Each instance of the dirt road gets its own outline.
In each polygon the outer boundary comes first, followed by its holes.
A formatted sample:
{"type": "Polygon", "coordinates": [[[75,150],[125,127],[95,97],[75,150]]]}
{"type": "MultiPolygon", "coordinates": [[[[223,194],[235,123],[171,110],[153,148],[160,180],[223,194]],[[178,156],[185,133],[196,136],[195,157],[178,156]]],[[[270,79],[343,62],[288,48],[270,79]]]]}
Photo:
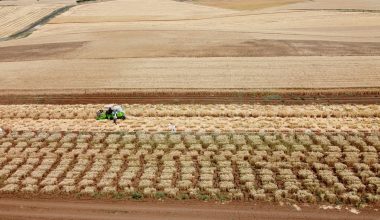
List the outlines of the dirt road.
{"type": "Polygon", "coordinates": [[[379,213],[373,210],[361,210],[360,214],[356,215],[344,209],[340,210],[322,210],[315,206],[310,207],[306,207],[301,206],[301,212],[290,206],[278,206],[249,203],[233,203],[224,204],[209,202],[183,201],[167,201],[163,202],[157,201],[101,201],[87,200],[83,201],[59,200],[33,200],[11,199],[0,199],[0,219],[5,220],[15,219],[24,220],[36,219],[43,220],[58,220],[74,219],[83,220],[87,219],[96,220],[100,219],[117,220],[139,219],[160,220],[181,219],[185,220],[196,219],[216,219],[220,220],[229,219],[247,219],[251,220],[258,219],[306,219],[310,220],[323,219],[364,219],[371,220],[377,219],[379,213]]]}

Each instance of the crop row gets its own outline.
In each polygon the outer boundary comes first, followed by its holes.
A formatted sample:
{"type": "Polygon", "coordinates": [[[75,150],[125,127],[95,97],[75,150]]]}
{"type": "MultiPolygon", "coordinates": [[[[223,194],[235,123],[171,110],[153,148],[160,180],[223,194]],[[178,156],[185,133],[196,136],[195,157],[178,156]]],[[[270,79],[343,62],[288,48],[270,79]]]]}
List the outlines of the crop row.
{"type": "MultiPolygon", "coordinates": [[[[127,115],[139,117],[168,117],[166,116],[178,117],[182,116],[191,117],[197,116],[202,117],[206,116],[219,117],[258,117],[262,116],[269,117],[380,117],[380,105],[292,105],[288,106],[280,105],[215,105],[143,105],[135,104],[133,105],[124,105],[127,115]]],[[[104,107],[101,105],[13,105],[2,105],[0,108],[0,118],[23,118],[46,119],[72,119],[76,118],[85,119],[91,119],[95,118],[96,112],[104,107]]]]}
{"type": "Polygon", "coordinates": [[[81,120],[83,119],[40,119],[36,120],[30,119],[2,119],[0,122],[0,127],[7,128],[13,130],[26,131],[30,130],[59,131],[116,131],[114,130],[131,132],[136,131],[168,131],[168,123],[172,123],[176,125],[178,131],[203,132],[234,132],[238,131],[255,132],[262,130],[270,132],[280,131],[282,132],[310,130],[314,132],[353,132],[357,131],[366,132],[380,131],[380,118],[324,118],[270,117],[245,118],[237,117],[133,117],[129,116],[126,120],[118,120],[118,127],[107,121],[97,121],[93,119],[81,120]]]}
{"type": "Polygon", "coordinates": [[[313,134],[162,134],[80,133],[14,132],[2,136],[0,140],[0,193],[81,194],[90,195],[138,195],[149,197],[166,196],[176,198],[226,198],[244,200],[261,200],[278,201],[295,200],[301,202],[320,202],[358,204],[365,202],[378,204],[380,197],[380,166],[379,161],[380,143],[378,135],[356,134],[358,135],[338,134],[319,135],[313,134]]]}
{"type": "Polygon", "coordinates": [[[125,133],[121,132],[115,133],[66,132],[19,132],[0,133],[0,148],[12,150],[17,148],[24,150],[31,147],[40,148],[49,146],[57,148],[61,147],[70,149],[79,144],[89,147],[102,146],[108,146],[112,144],[126,145],[138,148],[146,148],[150,150],[160,147],[165,150],[176,147],[183,146],[183,149],[190,148],[188,149],[205,150],[213,147],[217,150],[223,147],[233,151],[240,150],[244,147],[251,150],[278,151],[290,152],[294,151],[307,152],[375,152],[380,150],[380,140],[378,134],[355,133],[357,134],[341,133],[320,134],[308,133],[262,133],[240,134],[213,134],[163,133],[146,133],[142,132],[132,133],[125,133]]]}

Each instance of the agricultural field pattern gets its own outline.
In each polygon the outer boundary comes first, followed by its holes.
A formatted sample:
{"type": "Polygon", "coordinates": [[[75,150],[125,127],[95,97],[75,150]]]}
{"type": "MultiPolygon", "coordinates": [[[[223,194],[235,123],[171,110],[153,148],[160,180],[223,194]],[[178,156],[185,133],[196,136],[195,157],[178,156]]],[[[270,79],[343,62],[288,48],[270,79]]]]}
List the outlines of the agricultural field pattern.
{"type": "Polygon", "coordinates": [[[39,5],[34,7],[30,6],[4,6],[0,5],[0,39],[9,37],[16,34],[21,31],[25,30],[36,22],[52,13],[56,10],[62,7],[62,5],[39,5]]]}
{"type": "MultiPolygon", "coordinates": [[[[284,88],[354,88],[379,87],[380,51],[380,12],[380,6],[377,0],[346,0],[344,4],[339,0],[292,1],[282,0],[240,0],[228,1],[210,0],[188,1],[158,0],[115,0],[76,5],[63,13],[53,17],[26,37],[0,42],[0,67],[3,82],[0,86],[0,94],[13,90],[19,90],[29,94],[37,93],[39,89],[54,90],[86,89],[91,92],[101,89],[150,89],[154,88],[169,89],[206,89],[210,90],[284,88]],[[257,2],[276,6],[254,10],[257,2]]],[[[54,5],[58,1],[44,0],[49,5],[54,5]]],[[[44,7],[42,3],[24,7],[44,7]]],[[[23,14],[22,19],[31,17],[23,14]]]]}
{"type": "Polygon", "coordinates": [[[380,0],[77,0],[0,0],[0,220],[66,220],[70,219],[93,220],[127,220],[134,219],[167,220],[295,219],[320,220],[356,219],[379,220],[380,205],[380,0]]]}
{"type": "Polygon", "coordinates": [[[65,106],[25,105],[18,111],[13,111],[18,106],[1,106],[1,126],[10,130],[0,136],[0,164],[1,194],[13,193],[96,196],[125,196],[155,198],[160,197],[171,198],[224,199],[270,201],[282,201],[342,203],[356,205],[363,203],[376,204],[379,200],[380,180],[379,176],[380,166],[379,162],[380,142],[379,124],[380,110],[378,105],[321,105],[289,106],[257,105],[125,105],[127,120],[118,122],[118,133],[114,131],[116,125],[106,122],[97,122],[92,119],[96,110],[102,105],[69,105],[65,106]],[[178,127],[177,133],[169,132],[167,123],[175,123],[178,127]]]}
{"type": "Polygon", "coordinates": [[[360,133],[318,134],[260,133],[244,134],[168,134],[81,132],[13,132],[2,136],[0,140],[1,162],[1,193],[83,194],[89,196],[105,196],[160,197],[211,199],[226,199],[276,201],[292,200],[309,203],[320,202],[336,203],[341,202],[348,204],[375,203],[379,201],[380,180],[379,176],[380,166],[378,158],[380,149],[379,136],[360,133]]]}

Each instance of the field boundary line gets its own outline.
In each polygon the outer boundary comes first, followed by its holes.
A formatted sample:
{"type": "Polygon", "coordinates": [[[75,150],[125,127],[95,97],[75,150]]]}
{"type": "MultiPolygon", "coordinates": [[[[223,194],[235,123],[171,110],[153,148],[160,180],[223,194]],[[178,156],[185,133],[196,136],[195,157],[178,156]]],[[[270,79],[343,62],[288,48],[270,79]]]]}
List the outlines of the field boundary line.
{"type": "Polygon", "coordinates": [[[71,8],[75,6],[76,5],[69,5],[57,9],[47,15],[36,21],[24,28],[9,36],[2,38],[0,38],[0,42],[2,41],[6,41],[19,38],[23,38],[28,36],[35,30],[37,26],[40,26],[45,24],[50,20],[58,15],[59,15],[65,12],[71,8]]]}

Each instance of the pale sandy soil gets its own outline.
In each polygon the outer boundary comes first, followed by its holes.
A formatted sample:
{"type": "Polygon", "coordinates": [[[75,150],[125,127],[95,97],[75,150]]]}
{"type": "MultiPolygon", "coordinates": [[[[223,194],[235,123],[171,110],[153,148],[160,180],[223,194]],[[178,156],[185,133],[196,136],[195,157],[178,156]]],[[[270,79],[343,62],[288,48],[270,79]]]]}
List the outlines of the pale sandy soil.
{"type": "MultiPolygon", "coordinates": [[[[0,88],[7,89],[57,88],[61,89],[82,88],[275,88],[348,87],[379,87],[380,23],[380,13],[315,10],[291,10],[283,7],[266,9],[261,11],[238,11],[167,0],[117,0],[98,3],[80,5],[55,18],[26,38],[0,43],[0,59],[0,69],[4,82],[0,88]]],[[[377,1],[359,3],[355,0],[345,1],[344,8],[378,8],[377,1]]],[[[302,7],[318,8],[312,4],[324,5],[328,8],[335,8],[336,2],[318,1],[305,3],[302,7]]]]}

